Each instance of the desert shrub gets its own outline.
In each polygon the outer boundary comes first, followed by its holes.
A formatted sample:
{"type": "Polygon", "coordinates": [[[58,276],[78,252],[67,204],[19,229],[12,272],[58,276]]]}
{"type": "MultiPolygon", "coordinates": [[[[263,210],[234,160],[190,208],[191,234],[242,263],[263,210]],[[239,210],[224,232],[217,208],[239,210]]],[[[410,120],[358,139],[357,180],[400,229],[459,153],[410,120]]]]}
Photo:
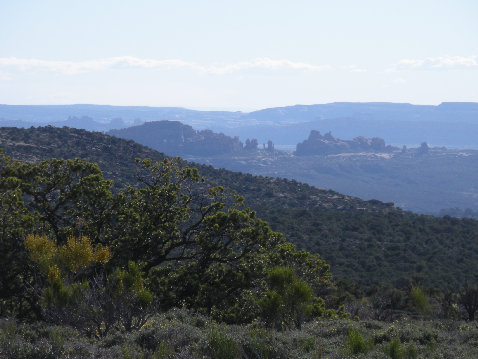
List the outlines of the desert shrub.
{"type": "Polygon", "coordinates": [[[400,335],[400,331],[396,328],[394,324],[392,324],[386,329],[375,333],[373,339],[375,344],[379,344],[385,342],[389,342],[393,340],[393,338],[397,337],[400,335]]]}
{"type": "Polygon", "coordinates": [[[297,344],[300,349],[307,353],[313,351],[316,347],[316,342],[315,338],[311,337],[306,337],[300,339],[297,344]]]}
{"type": "Polygon", "coordinates": [[[430,310],[430,306],[427,295],[425,293],[420,287],[414,286],[411,289],[410,293],[410,297],[412,301],[414,307],[420,314],[424,315],[428,314],[429,310],[430,310]]]}
{"type": "Polygon", "coordinates": [[[409,359],[416,359],[418,356],[417,350],[415,345],[412,343],[411,343],[407,346],[406,353],[406,358],[409,359]]]}
{"type": "Polygon", "coordinates": [[[347,353],[354,354],[366,353],[370,351],[373,347],[373,341],[370,339],[365,339],[362,335],[358,330],[353,329],[348,332],[348,335],[345,344],[347,353]]]}
{"type": "Polygon", "coordinates": [[[225,329],[221,329],[216,326],[212,326],[214,327],[209,331],[208,335],[209,345],[211,350],[212,358],[215,359],[235,359],[239,357],[240,352],[240,348],[238,344],[225,332],[225,329]]]}
{"type": "Polygon", "coordinates": [[[449,290],[444,293],[442,298],[441,301],[441,315],[446,319],[457,319],[458,317],[459,308],[457,303],[458,297],[456,294],[449,290]]]}
{"type": "Polygon", "coordinates": [[[399,338],[394,338],[385,348],[385,352],[390,358],[395,359],[401,359],[405,357],[405,350],[403,347],[399,338]]]}
{"type": "Polygon", "coordinates": [[[17,330],[17,322],[15,318],[5,318],[1,320],[0,324],[0,337],[3,340],[15,337],[17,330]]]}
{"type": "Polygon", "coordinates": [[[312,288],[305,281],[299,280],[293,270],[287,267],[275,267],[270,270],[268,276],[270,290],[266,291],[265,295],[259,302],[261,309],[263,318],[268,326],[278,329],[293,328],[295,327],[299,329],[309,313],[323,314],[322,308],[319,302],[313,302],[314,297],[312,288]]]}
{"type": "Polygon", "coordinates": [[[468,316],[468,320],[473,321],[475,318],[475,314],[478,309],[478,286],[470,286],[466,284],[460,291],[459,298],[459,303],[463,306],[466,311],[468,316]]]}
{"type": "Polygon", "coordinates": [[[121,346],[120,350],[122,357],[119,358],[123,359],[143,359],[145,356],[145,352],[139,347],[130,342],[126,342],[121,346]]]}
{"type": "Polygon", "coordinates": [[[136,343],[143,348],[150,351],[156,351],[160,343],[159,339],[157,336],[157,332],[156,328],[151,330],[144,330],[139,333],[135,340],[136,343]]]}
{"type": "Polygon", "coordinates": [[[185,309],[177,309],[171,310],[165,313],[157,314],[149,319],[145,326],[141,330],[131,333],[132,340],[146,352],[153,354],[160,351],[160,346],[165,346],[161,350],[163,354],[167,351],[166,346],[175,350],[174,357],[181,357],[181,354],[185,357],[202,357],[210,351],[207,335],[207,330],[204,328],[199,328],[194,325],[195,321],[199,316],[190,313],[185,309]]]}
{"type": "Polygon", "coordinates": [[[108,334],[103,340],[103,345],[108,348],[110,347],[123,345],[127,339],[127,338],[124,334],[117,330],[113,330],[108,333],[108,334]]]}
{"type": "Polygon", "coordinates": [[[0,358],[17,359],[49,359],[64,358],[77,359],[93,357],[104,358],[118,357],[119,351],[114,348],[103,348],[81,336],[79,332],[71,328],[60,326],[53,326],[40,322],[29,324],[17,324],[15,333],[6,338],[2,330],[0,330],[0,358]]]}
{"type": "Polygon", "coordinates": [[[248,358],[265,359],[273,358],[273,350],[270,345],[271,336],[269,332],[264,329],[260,328],[253,328],[248,331],[246,341],[243,345],[244,351],[248,358]]]}
{"type": "Polygon", "coordinates": [[[194,358],[290,359],[345,358],[367,358],[376,359],[391,358],[414,359],[418,357],[427,358],[476,358],[478,326],[475,322],[432,321],[402,320],[392,324],[376,322],[354,322],[340,319],[312,321],[304,324],[301,330],[278,331],[260,327],[259,322],[245,326],[233,325],[212,326],[206,323],[205,328],[199,328],[194,325],[196,314],[184,309],[177,309],[151,317],[140,331],[126,332],[112,330],[106,337],[90,338],[75,329],[64,326],[50,325],[43,322],[23,323],[17,321],[14,331],[9,329],[4,333],[4,321],[0,321],[0,358],[17,359],[35,359],[66,358],[75,359],[90,358],[105,359],[140,358],[144,359],[163,358],[185,359],[194,358]],[[369,338],[375,333],[387,334],[387,338],[379,345],[372,346],[369,338]]]}
{"type": "Polygon", "coordinates": [[[432,345],[437,342],[439,341],[440,337],[439,333],[436,331],[428,328],[422,331],[421,331],[417,338],[421,345],[432,345]]]}
{"type": "Polygon", "coordinates": [[[45,236],[29,235],[24,242],[32,260],[37,263],[41,276],[37,282],[39,288],[45,287],[39,293],[43,305],[45,317],[57,323],[70,325],[90,335],[99,336],[105,336],[111,328],[116,327],[128,331],[141,328],[145,323],[150,314],[153,297],[144,284],[143,274],[139,265],[131,260],[126,268],[116,268],[109,276],[103,271],[104,267],[111,259],[112,255],[108,247],[94,246],[88,237],[82,236],[78,238],[70,236],[63,245],[59,245],[45,236]],[[94,270],[101,273],[94,276],[89,273],[94,270]]]}
{"type": "Polygon", "coordinates": [[[158,347],[153,354],[153,359],[165,359],[170,358],[172,357],[174,353],[174,349],[172,346],[165,342],[161,342],[158,347]]]}

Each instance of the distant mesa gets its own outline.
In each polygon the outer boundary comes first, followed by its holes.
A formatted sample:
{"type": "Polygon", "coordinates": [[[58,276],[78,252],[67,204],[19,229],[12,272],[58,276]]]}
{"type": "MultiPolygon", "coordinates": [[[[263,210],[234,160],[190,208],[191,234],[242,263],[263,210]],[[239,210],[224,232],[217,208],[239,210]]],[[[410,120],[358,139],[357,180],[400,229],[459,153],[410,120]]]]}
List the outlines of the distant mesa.
{"type": "Polygon", "coordinates": [[[244,149],[250,151],[257,149],[257,140],[247,140],[245,148],[238,137],[231,137],[220,133],[216,133],[210,130],[194,130],[191,126],[183,124],[178,121],[155,121],[151,122],[147,122],[141,125],[118,130],[112,130],[107,133],[120,138],[132,140],[169,155],[175,155],[180,156],[187,155],[206,156],[217,155],[236,152],[244,149]]]}
{"type": "Polygon", "coordinates": [[[389,145],[387,146],[382,138],[377,137],[367,138],[362,136],[354,138],[353,140],[343,140],[336,138],[329,132],[323,135],[318,130],[312,130],[307,140],[297,144],[295,154],[299,156],[327,154],[352,153],[368,152],[375,153],[393,152],[399,148],[397,148],[389,145]]]}

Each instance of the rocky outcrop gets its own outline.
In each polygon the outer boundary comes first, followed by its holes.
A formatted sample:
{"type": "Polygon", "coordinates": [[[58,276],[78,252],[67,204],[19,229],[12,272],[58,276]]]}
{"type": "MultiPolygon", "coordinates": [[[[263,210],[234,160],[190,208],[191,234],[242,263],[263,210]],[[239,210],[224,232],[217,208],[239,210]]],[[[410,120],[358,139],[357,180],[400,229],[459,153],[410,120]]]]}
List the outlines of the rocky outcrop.
{"type": "Polygon", "coordinates": [[[380,153],[387,152],[391,152],[398,149],[389,145],[387,147],[384,140],[377,137],[371,138],[361,137],[363,136],[357,137],[352,140],[343,140],[336,138],[329,132],[323,135],[318,131],[312,130],[307,140],[297,144],[295,154],[298,155],[309,155],[330,154],[347,153],[370,152],[375,152],[380,153]]]}

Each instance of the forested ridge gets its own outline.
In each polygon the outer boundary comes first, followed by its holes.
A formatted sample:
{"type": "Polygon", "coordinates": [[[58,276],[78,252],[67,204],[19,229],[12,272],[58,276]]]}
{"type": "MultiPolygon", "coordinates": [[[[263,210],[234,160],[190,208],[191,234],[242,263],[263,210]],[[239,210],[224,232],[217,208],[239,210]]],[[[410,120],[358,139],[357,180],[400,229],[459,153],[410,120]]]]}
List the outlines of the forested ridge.
{"type": "Polygon", "coordinates": [[[478,306],[478,292],[473,271],[477,262],[477,221],[414,215],[377,200],[366,201],[284,179],[259,177],[189,163],[178,158],[170,158],[135,143],[100,134],[66,128],[47,127],[26,129],[0,128],[0,258],[2,269],[0,285],[0,355],[11,358],[99,357],[150,358],[285,358],[348,357],[358,355],[398,358],[469,356],[474,349],[472,337],[478,328],[474,319],[478,306]],[[385,324],[392,319],[397,326],[385,324]]]}
{"type": "MultiPolygon", "coordinates": [[[[270,223],[272,229],[282,232],[287,239],[299,247],[320,254],[330,265],[335,278],[349,280],[366,287],[386,283],[394,285],[404,285],[415,275],[421,276],[427,285],[443,288],[454,289],[464,282],[474,280],[474,269],[478,259],[478,221],[447,217],[441,218],[415,214],[397,209],[391,204],[374,200],[366,201],[332,191],[323,190],[292,180],[251,175],[190,163],[208,180],[233,190],[245,198],[245,204],[258,212],[259,217],[270,223]]],[[[67,128],[41,127],[28,129],[4,128],[0,129],[0,145],[6,153],[16,159],[33,162],[49,158],[84,158],[99,165],[106,179],[114,179],[114,189],[119,190],[127,184],[133,184],[136,180],[135,158],[149,158],[160,161],[164,159],[165,155],[133,142],[94,132],[67,128]]]]}

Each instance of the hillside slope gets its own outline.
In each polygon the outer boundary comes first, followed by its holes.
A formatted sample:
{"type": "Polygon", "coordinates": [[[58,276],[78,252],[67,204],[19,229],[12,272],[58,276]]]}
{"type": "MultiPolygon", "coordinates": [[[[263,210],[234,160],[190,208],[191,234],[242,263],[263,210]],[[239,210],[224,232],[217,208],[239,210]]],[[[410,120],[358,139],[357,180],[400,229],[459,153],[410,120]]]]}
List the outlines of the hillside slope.
{"type": "Polygon", "coordinates": [[[336,191],[365,199],[377,199],[387,202],[394,202],[398,207],[420,213],[439,213],[444,209],[456,207],[463,212],[468,208],[474,211],[478,211],[478,188],[475,183],[478,173],[478,150],[449,150],[441,148],[430,148],[427,154],[420,154],[416,148],[402,151],[372,153],[368,152],[297,156],[290,153],[260,151],[254,154],[232,154],[216,156],[185,156],[189,160],[235,171],[247,172],[256,175],[292,178],[322,188],[330,188],[336,191]]]}
{"type": "Polygon", "coordinates": [[[188,160],[198,163],[209,164],[214,167],[260,175],[293,179],[321,188],[332,189],[341,193],[366,199],[378,199],[385,202],[393,202],[402,209],[428,214],[448,213],[449,209],[457,208],[463,211],[478,211],[478,190],[474,180],[478,175],[478,151],[450,149],[442,147],[429,147],[425,142],[421,146],[412,148],[391,146],[382,139],[377,137],[371,138],[357,137],[352,140],[346,140],[335,137],[330,133],[323,134],[312,129],[307,140],[297,144],[296,150],[293,154],[283,151],[275,151],[272,143],[262,150],[263,145],[253,150],[247,150],[238,139],[206,130],[200,131],[176,121],[156,121],[120,130],[113,130],[108,133],[121,138],[130,139],[169,155],[179,155],[188,160]]]}
{"type": "MultiPolygon", "coordinates": [[[[291,180],[257,176],[216,169],[209,166],[192,164],[208,179],[237,191],[246,198],[246,203],[258,212],[260,217],[270,222],[272,228],[284,233],[288,239],[302,248],[317,252],[331,264],[332,271],[337,278],[355,281],[365,286],[387,283],[398,285],[406,285],[412,275],[417,274],[423,277],[426,284],[442,287],[452,287],[475,279],[473,274],[478,263],[478,221],[424,216],[398,210],[391,204],[373,200],[365,201],[331,191],[323,190],[291,180]]],[[[86,158],[99,164],[107,178],[112,178],[121,186],[135,181],[135,157],[163,160],[164,155],[133,142],[112,137],[102,134],[66,128],[43,127],[30,129],[0,128],[0,148],[16,159],[35,161],[47,158],[86,158]]]]}

